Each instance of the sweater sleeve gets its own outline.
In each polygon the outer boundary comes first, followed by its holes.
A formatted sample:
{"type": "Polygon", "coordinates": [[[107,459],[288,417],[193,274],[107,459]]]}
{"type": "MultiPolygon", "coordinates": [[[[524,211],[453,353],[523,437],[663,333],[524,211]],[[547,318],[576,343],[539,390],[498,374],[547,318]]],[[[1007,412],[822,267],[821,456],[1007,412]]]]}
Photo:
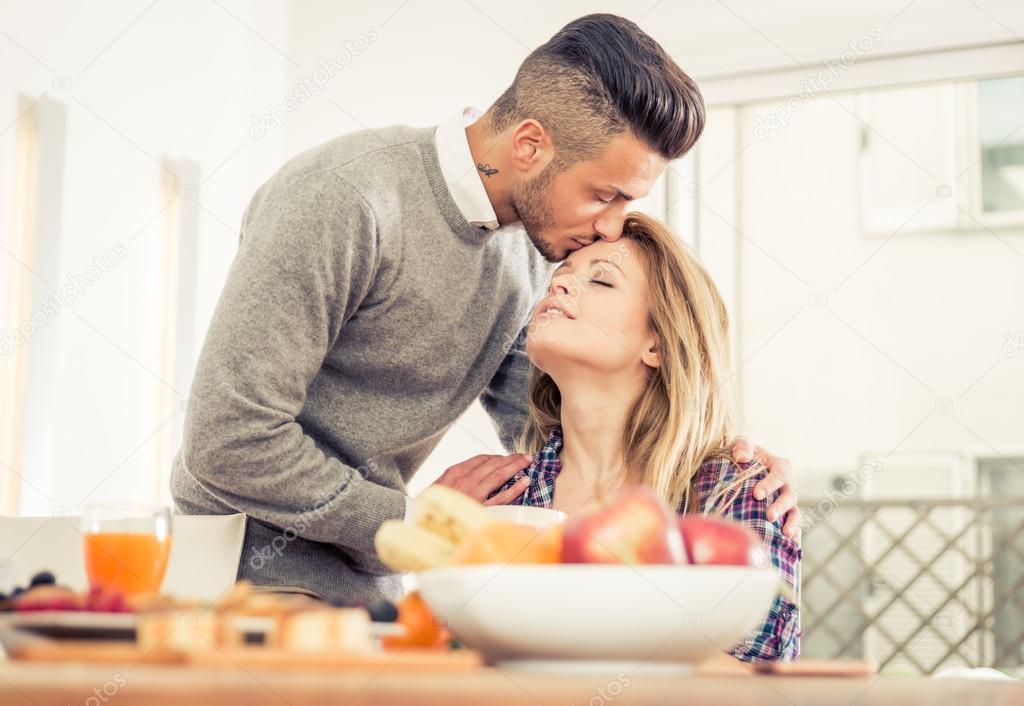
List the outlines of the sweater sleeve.
{"type": "Polygon", "coordinates": [[[502,444],[507,451],[512,452],[526,422],[528,411],[528,389],[530,364],[525,350],[526,330],[525,326],[519,333],[510,347],[498,370],[480,397],[481,403],[490,417],[502,444]]]}
{"type": "Polygon", "coordinates": [[[355,567],[374,573],[392,573],[377,559],[372,540],[382,521],[402,518],[406,509],[405,493],[367,481],[359,470],[323,453],[297,421],[306,399],[306,391],[329,351],[371,287],[379,255],[378,234],[371,206],[344,182],[329,175],[326,180],[271,180],[258,191],[244,216],[238,253],[231,267],[199,357],[187,409],[181,458],[186,471],[223,503],[258,520],[310,540],[336,545],[350,556],[355,567]]]}

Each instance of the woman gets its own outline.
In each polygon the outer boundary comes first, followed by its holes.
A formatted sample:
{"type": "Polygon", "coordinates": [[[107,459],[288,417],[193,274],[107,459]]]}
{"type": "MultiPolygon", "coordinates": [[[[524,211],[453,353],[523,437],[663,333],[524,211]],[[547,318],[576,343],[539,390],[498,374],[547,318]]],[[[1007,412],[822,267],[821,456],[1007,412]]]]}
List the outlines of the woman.
{"type": "MultiPolygon", "coordinates": [[[[625,484],[644,484],[679,511],[730,516],[750,526],[767,545],[773,563],[797,596],[801,550],[766,513],[772,497],[756,501],[752,491],[765,472],[760,464],[735,465],[727,444],[733,433],[727,387],[730,373],[727,312],[712,279],[669,229],[643,213],[628,215],[620,241],[600,241],[572,253],[554,273],[547,297],[535,308],[528,331],[527,352],[533,365],[530,393],[530,418],[522,440],[523,452],[534,458],[530,466],[511,478],[495,495],[529,477],[528,489],[512,503],[556,508],[571,514],[625,484]]],[[[799,616],[796,604],[779,595],[764,623],[731,652],[741,660],[792,659],[799,655],[799,616]]]]}

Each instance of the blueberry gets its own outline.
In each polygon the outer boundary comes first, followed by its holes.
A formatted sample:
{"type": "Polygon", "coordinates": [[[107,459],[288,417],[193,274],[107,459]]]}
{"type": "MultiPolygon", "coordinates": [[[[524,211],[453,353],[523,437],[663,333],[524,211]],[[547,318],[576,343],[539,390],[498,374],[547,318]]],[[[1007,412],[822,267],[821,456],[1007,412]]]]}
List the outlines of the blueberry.
{"type": "Polygon", "coordinates": [[[18,586],[20,587],[15,587],[12,591],[10,595],[10,598],[15,598],[25,591],[22,587],[18,586]]]}
{"type": "Polygon", "coordinates": [[[36,574],[31,578],[30,587],[33,587],[41,585],[55,585],[55,576],[50,571],[43,571],[36,574]]]}
{"type": "Polygon", "coordinates": [[[395,622],[398,617],[398,610],[394,603],[386,600],[380,600],[372,604],[367,608],[371,618],[374,622],[395,622]]]}

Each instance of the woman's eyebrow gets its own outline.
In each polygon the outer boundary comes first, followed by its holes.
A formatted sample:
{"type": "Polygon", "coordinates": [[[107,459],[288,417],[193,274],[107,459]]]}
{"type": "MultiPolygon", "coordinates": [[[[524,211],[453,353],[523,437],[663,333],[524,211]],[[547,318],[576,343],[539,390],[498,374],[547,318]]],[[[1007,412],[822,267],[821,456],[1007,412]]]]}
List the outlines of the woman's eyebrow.
{"type": "MultiPolygon", "coordinates": [[[[589,264],[591,270],[597,263],[606,263],[619,271],[623,278],[626,278],[625,272],[614,262],[606,258],[597,257],[592,259],[589,264]]],[[[557,266],[553,272],[553,275],[570,265],[569,259],[565,259],[557,266]]]]}
{"type": "Polygon", "coordinates": [[[618,270],[621,275],[625,278],[625,274],[619,266],[610,260],[605,258],[596,258],[591,260],[591,267],[598,263],[606,263],[611,266],[618,270]]]}

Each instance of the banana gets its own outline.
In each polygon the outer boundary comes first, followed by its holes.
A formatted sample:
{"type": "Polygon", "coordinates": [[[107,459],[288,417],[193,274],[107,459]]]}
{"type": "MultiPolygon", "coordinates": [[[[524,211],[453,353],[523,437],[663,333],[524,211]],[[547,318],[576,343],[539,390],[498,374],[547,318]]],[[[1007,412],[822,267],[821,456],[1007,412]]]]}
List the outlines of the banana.
{"type": "Polygon", "coordinates": [[[375,536],[375,547],[379,557],[386,565],[399,572],[422,571],[446,565],[449,561],[455,548],[454,543],[425,528],[408,524],[401,520],[390,520],[382,523],[375,536]]]}
{"type": "Polygon", "coordinates": [[[482,504],[462,493],[448,487],[434,484],[430,486],[414,499],[413,508],[416,521],[419,526],[445,538],[456,546],[467,536],[493,522],[482,504]]]}

